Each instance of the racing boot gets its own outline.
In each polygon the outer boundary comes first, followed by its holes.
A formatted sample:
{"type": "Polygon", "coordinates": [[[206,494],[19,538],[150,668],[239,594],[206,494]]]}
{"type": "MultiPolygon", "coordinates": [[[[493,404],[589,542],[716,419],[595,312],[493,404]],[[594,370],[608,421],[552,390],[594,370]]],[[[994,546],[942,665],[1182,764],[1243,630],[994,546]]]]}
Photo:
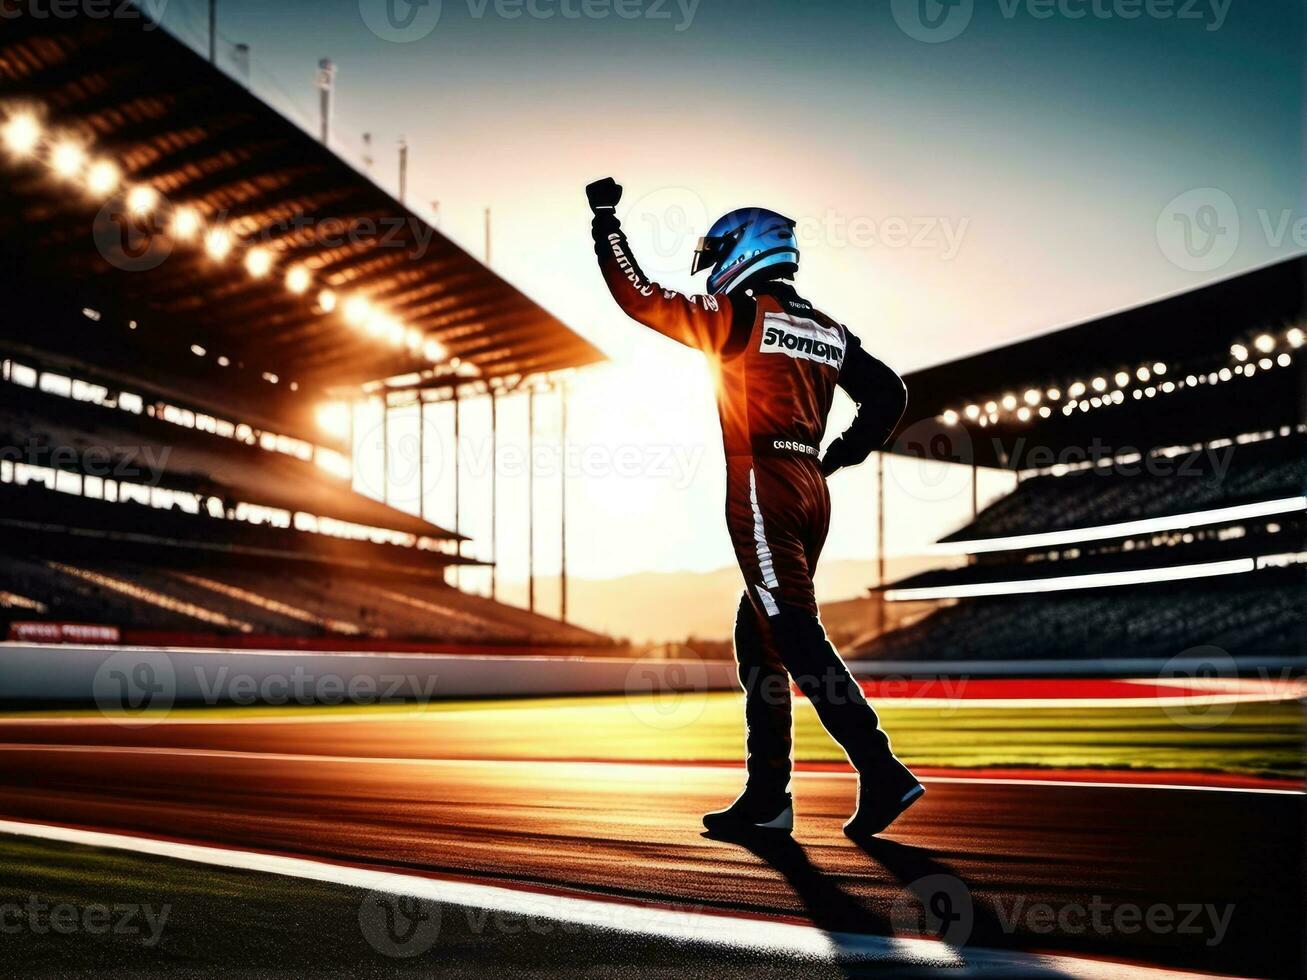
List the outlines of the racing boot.
{"type": "Polygon", "coordinates": [[[896,757],[890,756],[885,762],[874,769],[860,772],[857,810],[843,828],[846,835],[855,841],[868,839],[882,832],[925,793],[925,788],[910,771],[896,757]]]}
{"type": "Polygon", "coordinates": [[[709,836],[730,840],[760,836],[764,837],[781,834],[787,835],[792,832],[794,824],[793,799],[789,792],[758,789],[746,784],[744,791],[728,808],[704,815],[703,822],[709,836]]]}

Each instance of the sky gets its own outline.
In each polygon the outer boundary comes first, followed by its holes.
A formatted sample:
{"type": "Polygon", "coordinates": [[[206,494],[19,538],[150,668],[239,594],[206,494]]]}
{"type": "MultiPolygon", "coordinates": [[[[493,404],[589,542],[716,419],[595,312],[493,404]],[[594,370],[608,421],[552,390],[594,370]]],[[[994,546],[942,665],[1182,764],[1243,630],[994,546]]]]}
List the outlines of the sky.
{"type": "MultiPolygon", "coordinates": [[[[587,459],[568,462],[569,563],[572,574],[601,579],[645,571],[706,571],[733,562],[720,516],[724,481],[710,379],[703,360],[625,319],[610,300],[594,264],[583,186],[610,174],[627,188],[620,213],[646,272],[675,289],[703,288],[688,272],[694,241],[721,212],[761,204],[798,219],[803,258],[799,289],[902,373],[1219,279],[1307,249],[1293,222],[1303,218],[1303,11],[1291,0],[937,0],[803,3],[751,0],[446,0],[411,7],[403,0],[220,0],[222,63],[236,41],[251,45],[253,89],[307,128],[316,129],[314,74],[322,56],[337,64],[333,148],[358,163],[365,131],[373,134],[375,180],[394,189],[400,136],[410,145],[409,202],[469,251],[483,255],[483,208],[493,211],[493,268],[604,350],[612,362],[573,382],[569,440],[587,459]],[[1214,251],[1181,247],[1214,216],[1223,235],[1214,251]]],[[[967,519],[971,505],[965,480],[932,478],[895,459],[886,478],[888,554],[914,554],[967,519]]],[[[873,557],[875,466],[835,477],[830,558],[873,557]]],[[[488,522],[484,406],[468,405],[464,419],[463,525],[485,557],[488,522]]],[[[526,570],[525,479],[501,467],[501,576],[518,592],[526,570]]],[[[537,569],[558,569],[558,454],[537,485],[537,569]]],[[[169,0],[162,23],[192,44],[203,45],[207,6],[200,0],[169,0]]],[[[431,517],[452,523],[451,447],[442,443],[427,493],[431,517]]],[[[525,397],[503,405],[504,444],[525,442],[525,397]]],[[[558,439],[557,398],[539,397],[539,444],[558,439]]],[[[416,506],[414,479],[397,475],[399,505],[416,506]]],[[[832,418],[832,434],[851,417],[843,400],[832,418]]],[[[983,496],[1003,491],[1003,478],[987,478],[983,496]]],[[[377,474],[362,474],[361,487],[376,492],[377,474]]]]}

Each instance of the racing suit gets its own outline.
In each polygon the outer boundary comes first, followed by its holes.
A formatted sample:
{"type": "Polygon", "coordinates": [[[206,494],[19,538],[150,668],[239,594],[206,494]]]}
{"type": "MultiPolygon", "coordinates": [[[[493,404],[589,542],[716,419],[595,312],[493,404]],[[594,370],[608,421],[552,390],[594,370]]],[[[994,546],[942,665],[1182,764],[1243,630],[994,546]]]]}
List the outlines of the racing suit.
{"type": "Polygon", "coordinates": [[[726,522],[746,587],[736,616],[735,643],[741,683],[745,692],[749,785],[783,793],[790,780],[792,727],[789,675],[815,706],[820,719],[860,773],[874,775],[892,756],[876,715],[828,639],[819,619],[812,578],[829,529],[830,499],[824,476],[845,465],[856,465],[885,443],[907,407],[904,384],[892,370],[866,352],[857,338],[798,295],[789,283],[773,280],[735,289],[730,295],[686,296],[650,281],[639,268],[614,212],[599,210],[592,227],[597,257],[608,287],[621,308],[635,320],[708,356],[714,369],[727,468],[726,522]],[[837,384],[858,404],[857,418],[821,459],[819,448],[837,384]]]}

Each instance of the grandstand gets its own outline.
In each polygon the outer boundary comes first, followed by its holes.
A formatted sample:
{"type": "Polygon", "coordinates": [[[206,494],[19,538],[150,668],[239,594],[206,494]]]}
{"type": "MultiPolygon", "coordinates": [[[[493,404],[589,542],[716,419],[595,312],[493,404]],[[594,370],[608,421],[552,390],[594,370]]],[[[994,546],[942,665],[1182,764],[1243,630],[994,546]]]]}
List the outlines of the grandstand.
{"type": "Polygon", "coordinates": [[[0,35],[0,169],[7,205],[0,213],[0,260],[5,266],[0,364],[0,638],[335,649],[582,648],[607,645],[606,639],[557,620],[459,591],[447,582],[447,572],[465,564],[461,534],[354,491],[354,405],[498,397],[600,359],[592,346],[242,87],[145,19],[69,15],[53,33],[46,18],[15,12],[0,35]]]}
{"type": "Polygon", "coordinates": [[[864,643],[857,656],[885,660],[1013,660],[1130,657],[1164,660],[1206,646],[1252,661],[1298,660],[1303,655],[1307,512],[1307,465],[1302,376],[1307,260],[1293,259],[1203,288],[920,372],[907,378],[915,408],[913,425],[944,434],[940,440],[901,439],[893,451],[961,465],[1002,467],[1017,473],[1017,486],[939,542],[941,553],[966,556],[966,564],[917,574],[878,589],[884,603],[934,604],[934,612],[864,643]]]}

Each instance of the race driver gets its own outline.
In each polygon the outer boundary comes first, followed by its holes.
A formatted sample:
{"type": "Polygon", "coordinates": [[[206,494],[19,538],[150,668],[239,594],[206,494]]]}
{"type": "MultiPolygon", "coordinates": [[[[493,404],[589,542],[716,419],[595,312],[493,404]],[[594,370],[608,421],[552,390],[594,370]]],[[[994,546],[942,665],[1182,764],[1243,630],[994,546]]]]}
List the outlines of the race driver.
{"type": "Polygon", "coordinates": [[[743,793],[728,807],[703,818],[710,835],[732,838],[793,831],[791,697],[787,674],[814,706],[823,725],[843,749],[859,774],[858,807],[844,829],[854,840],[878,834],[923,794],[925,788],[892,753],[876,714],[826,636],[819,619],[812,578],[829,528],[830,499],[825,479],[843,467],[857,465],[886,443],[906,409],[906,389],[897,374],[864,350],[857,337],[802,298],[791,283],[800,262],[793,221],[761,207],[734,211],[717,220],[695,252],[692,275],[709,268],[707,295],[686,296],[650,281],[639,267],[615,213],[623,189],[610,177],[587,186],[595,248],[602,274],[615,300],[631,318],[707,355],[714,369],[727,468],[726,521],[746,588],[736,616],[734,642],[745,699],[747,779],[743,793]],[[855,420],[821,455],[819,450],[837,384],[859,406],[855,420]]]}

